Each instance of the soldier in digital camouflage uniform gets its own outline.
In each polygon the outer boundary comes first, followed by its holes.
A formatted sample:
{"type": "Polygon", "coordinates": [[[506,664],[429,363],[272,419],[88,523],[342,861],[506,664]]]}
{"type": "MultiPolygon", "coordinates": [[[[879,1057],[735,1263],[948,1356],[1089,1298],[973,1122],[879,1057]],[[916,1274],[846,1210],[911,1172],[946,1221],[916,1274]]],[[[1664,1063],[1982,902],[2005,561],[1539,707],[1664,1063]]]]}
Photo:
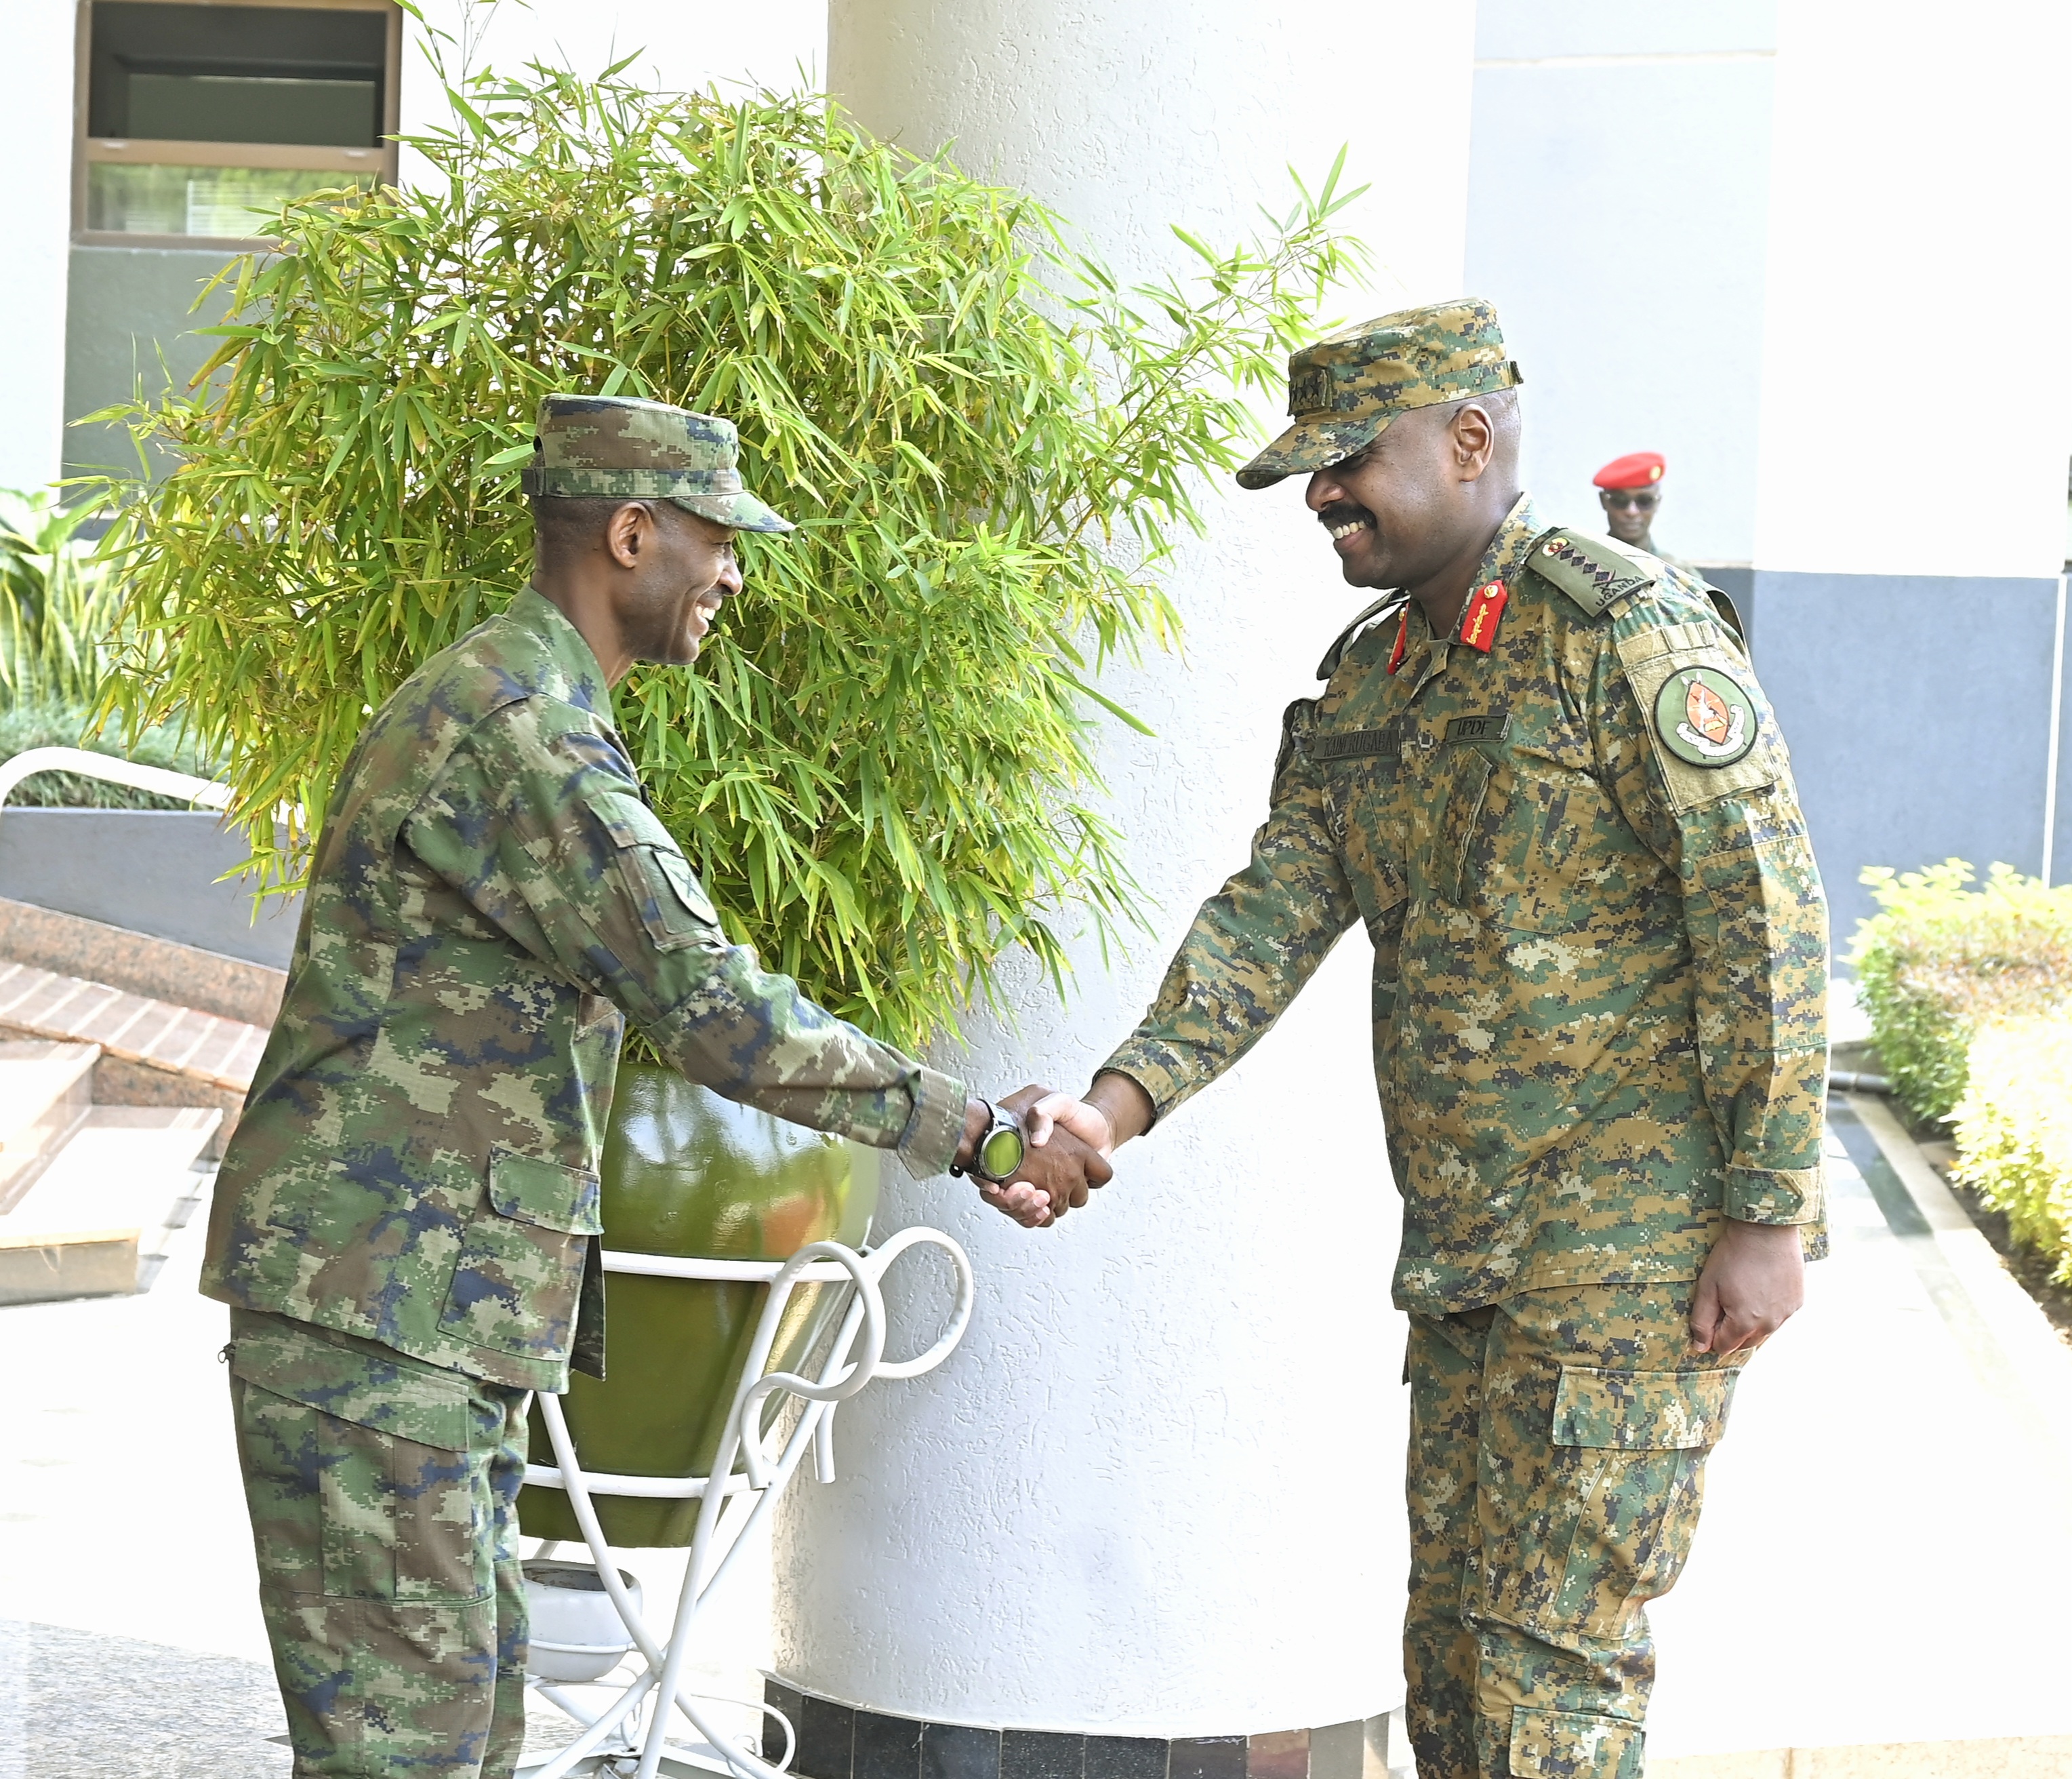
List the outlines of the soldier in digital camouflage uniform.
{"type": "Polygon", "coordinates": [[[1819,1251],[1827,939],[1823,899],[1775,717],[1701,580],[1604,538],[1548,525],[1517,487],[1515,369],[1488,304],[1466,299],[1346,329],[1290,360],[1290,429],[1238,477],[1255,489],[1299,473],[1353,584],[1386,590],[1330,647],[1322,695],[1293,703],[1250,864],[1202,905],[1148,1015],[1079,1102],[1056,1094],[1037,1108],[1105,1149],[1166,1117],[1246,1053],[1356,921],[1373,942],[1374,1056],[1404,1223],[1394,1301],[1410,1315],[1412,1588],[1405,1634],[1412,1737],[1423,1777],[1639,1775],[1653,1656],[1642,1605],[1673,1585],[1696,1522],[1704,1459],[1723,1431],[1738,1366],[1798,1303],[1804,1251],[1819,1251]]]}
{"type": "MultiPolygon", "coordinates": [[[[985,1102],[824,1012],[731,943],[673,838],[652,813],[610,716],[609,687],[637,659],[689,662],[723,599],[740,588],[734,533],[791,529],[740,484],[730,424],[656,403],[557,396],[542,404],[531,488],[541,540],[535,580],[504,612],[426,663],[372,719],[346,766],[317,849],[285,1001],[216,1189],[203,1290],[232,1305],[231,1389],[268,1625],[299,1775],[509,1775],[521,1742],[524,1612],[514,1527],[529,1392],[563,1390],[570,1365],[602,1375],[598,1163],[626,1019],[689,1077],[777,1115],[898,1151],[917,1176],[939,1172],[990,1126],[985,1102]]],[[[1108,1172],[1091,1155],[1085,1176],[987,1192],[1025,1222],[1108,1172]]]]}

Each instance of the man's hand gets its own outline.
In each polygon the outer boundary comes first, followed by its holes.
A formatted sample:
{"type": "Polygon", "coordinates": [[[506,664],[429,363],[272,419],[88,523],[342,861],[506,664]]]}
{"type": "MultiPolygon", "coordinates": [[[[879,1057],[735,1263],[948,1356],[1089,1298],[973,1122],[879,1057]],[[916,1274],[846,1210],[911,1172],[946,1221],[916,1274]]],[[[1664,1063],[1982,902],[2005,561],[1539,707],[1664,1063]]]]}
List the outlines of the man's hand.
{"type": "MultiPolygon", "coordinates": [[[[1005,1184],[997,1185],[976,1181],[982,1199],[1028,1229],[1053,1224],[1069,1209],[1086,1205],[1091,1189],[1106,1184],[1112,1177],[1112,1168],[1099,1149],[1067,1131],[1054,1132],[1051,1121],[1045,1120],[1043,1139],[1030,1136],[1026,1125],[1026,1110],[1045,1090],[1028,1088],[1001,1102],[1005,1108],[1024,1115],[1026,1147],[1022,1164],[1005,1184]]],[[[967,1114],[967,1148],[974,1144],[986,1121],[983,1102],[973,1100],[967,1114]]]]}
{"type": "Polygon", "coordinates": [[[1803,1301],[1804,1265],[1800,1230],[1796,1225],[1767,1225],[1727,1220],[1704,1266],[1692,1302],[1689,1322],[1693,1346],[1700,1352],[1723,1354],[1758,1347],[1801,1307],[1803,1301]]]}

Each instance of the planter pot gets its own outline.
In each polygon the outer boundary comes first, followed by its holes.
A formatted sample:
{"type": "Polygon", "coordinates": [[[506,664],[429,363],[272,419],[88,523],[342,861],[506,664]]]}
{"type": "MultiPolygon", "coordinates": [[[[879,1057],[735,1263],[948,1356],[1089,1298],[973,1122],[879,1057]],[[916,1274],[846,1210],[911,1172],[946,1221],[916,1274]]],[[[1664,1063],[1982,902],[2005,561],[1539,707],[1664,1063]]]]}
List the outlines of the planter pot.
{"type": "MultiPolygon", "coordinates": [[[[599,1680],[631,1650],[634,1644],[596,1568],[586,1564],[535,1559],[523,1563],[530,1626],[526,1670],[536,1678],[556,1683],[582,1683],[599,1680]]],[[[622,1569],[619,1576],[637,1608],[643,1597],[636,1578],[622,1569]]]]}
{"type": "MultiPolygon", "coordinates": [[[[816,1239],[861,1245],[877,1205],[878,1153],[736,1104],[663,1069],[631,1065],[621,1069],[599,1169],[606,1248],[681,1258],[782,1261],[816,1239]]],[[[767,1295],[763,1284],[605,1275],[608,1378],[575,1376],[562,1405],[584,1470],[666,1477],[707,1474],[767,1295]]],[[[699,1501],[597,1497],[607,1542],[625,1548],[688,1546],[696,1524],[699,1501]]],[[[808,1285],[794,1290],[769,1369],[788,1369],[804,1359],[846,1291],[842,1286],[808,1285]]],[[[563,1491],[529,1486],[519,1497],[520,1529],[529,1536],[576,1541],[582,1535],[563,1491]]],[[[543,1424],[536,1417],[529,1435],[533,1462],[554,1464],[543,1424]]]]}

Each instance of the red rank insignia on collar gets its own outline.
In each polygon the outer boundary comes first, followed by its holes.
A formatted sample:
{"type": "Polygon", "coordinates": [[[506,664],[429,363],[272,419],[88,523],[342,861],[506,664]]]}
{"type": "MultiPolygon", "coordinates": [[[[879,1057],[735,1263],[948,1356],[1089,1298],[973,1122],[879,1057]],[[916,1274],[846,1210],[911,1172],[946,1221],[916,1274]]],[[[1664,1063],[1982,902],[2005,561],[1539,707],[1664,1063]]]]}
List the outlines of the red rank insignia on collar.
{"type": "Polygon", "coordinates": [[[1407,603],[1400,618],[1398,630],[1387,667],[1388,673],[1392,676],[1397,673],[1404,658],[1407,645],[1408,607],[1407,603]]]}
{"type": "Polygon", "coordinates": [[[1471,595],[1462,619],[1458,635],[1459,641],[1487,655],[1492,649],[1507,599],[1507,588],[1501,579],[1484,585],[1471,595]]]}

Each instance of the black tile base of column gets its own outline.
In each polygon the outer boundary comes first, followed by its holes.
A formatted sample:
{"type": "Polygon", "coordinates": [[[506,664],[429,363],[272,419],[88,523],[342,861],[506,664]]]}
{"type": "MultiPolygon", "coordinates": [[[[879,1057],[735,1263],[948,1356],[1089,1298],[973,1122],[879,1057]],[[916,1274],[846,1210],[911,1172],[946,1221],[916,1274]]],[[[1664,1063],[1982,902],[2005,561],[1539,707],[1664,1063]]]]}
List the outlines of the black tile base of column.
{"type": "MultiPolygon", "coordinates": [[[[937,1723],[854,1708],[817,1697],[772,1677],[766,1680],[765,1700],[791,1720],[799,1743],[791,1769],[805,1779],[1387,1779],[1387,1715],[1326,1726],[1244,1735],[1168,1739],[1073,1734],[937,1723]]],[[[781,1732],[766,1723],[764,1747],[771,1758],[782,1749],[781,1732]]]]}

